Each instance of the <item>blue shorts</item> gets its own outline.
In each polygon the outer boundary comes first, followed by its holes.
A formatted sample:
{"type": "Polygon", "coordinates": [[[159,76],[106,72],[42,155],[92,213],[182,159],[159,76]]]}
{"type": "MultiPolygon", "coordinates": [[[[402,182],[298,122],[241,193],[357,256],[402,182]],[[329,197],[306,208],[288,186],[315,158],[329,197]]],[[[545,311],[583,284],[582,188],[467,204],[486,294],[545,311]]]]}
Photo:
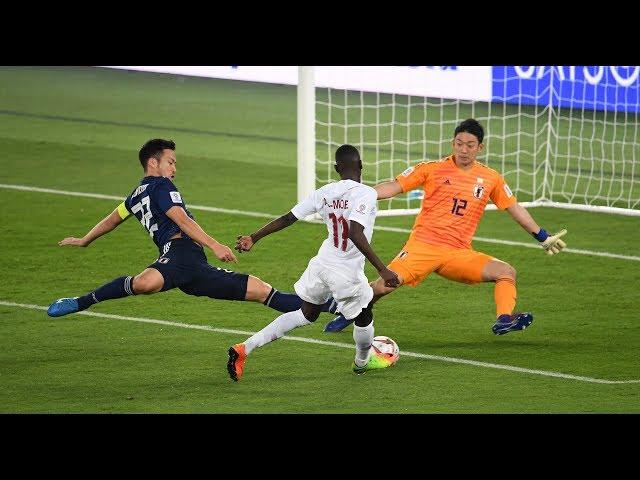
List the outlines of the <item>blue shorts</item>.
{"type": "Polygon", "coordinates": [[[147,267],[160,271],[164,278],[164,285],[161,291],[177,288],[190,295],[199,296],[207,296],[214,299],[233,300],[245,300],[247,288],[248,275],[237,273],[208,264],[203,248],[190,239],[178,238],[166,243],[163,247],[163,253],[156,262],[147,267]]]}

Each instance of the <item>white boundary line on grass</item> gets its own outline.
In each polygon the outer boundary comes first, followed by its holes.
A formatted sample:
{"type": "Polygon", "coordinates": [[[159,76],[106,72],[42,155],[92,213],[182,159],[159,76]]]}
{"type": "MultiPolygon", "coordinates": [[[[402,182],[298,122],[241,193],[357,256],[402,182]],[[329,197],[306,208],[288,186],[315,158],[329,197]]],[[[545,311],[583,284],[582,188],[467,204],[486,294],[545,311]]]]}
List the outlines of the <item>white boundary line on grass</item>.
{"type": "MultiPolygon", "coordinates": [[[[0,184],[0,188],[26,191],[30,191],[42,193],[48,193],[61,195],[85,197],[109,200],[122,201],[127,197],[100,194],[69,191],[53,189],[11,184],[0,184]]],[[[278,216],[264,213],[245,211],[212,207],[193,205],[189,205],[188,209],[211,211],[211,212],[232,214],[268,218],[276,218],[278,216]]]]}
{"type": "MultiPolygon", "coordinates": [[[[530,369],[518,367],[457,358],[401,351],[401,356],[421,358],[431,360],[453,363],[471,365],[479,367],[504,370],[565,379],[600,384],[629,384],[640,383],[640,380],[610,380],[579,376],[557,372],[530,369]]],[[[81,311],[79,315],[156,324],[192,329],[209,331],[218,333],[235,334],[247,336],[252,335],[256,332],[251,332],[231,329],[217,328],[204,325],[197,325],[154,319],[81,311]]],[[[353,349],[353,344],[325,341],[301,337],[285,336],[281,340],[296,341],[344,348],[353,349]]],[[[37,305],[15,303],[0,300],[0,305],[37,310],[42,310],[46,311],[48,307],[37,305]]]]}
{"type": "MultiPolygon", "coordinates": [[[[119,201],[124,200],[124,197],[100,194],[69,191],[29,186],[9,184],[0,184],[0,188],[47,193],[71,196],[76,196],[119,201]]],[[[189,205],[188,209],[208,211],[219,213],[232,214],[246,216],[266,218],[277,218],[279,215],[265,213],[221,208],[197,205],[189,205]]],[[[640,256],[634,256],[569,248],[565,248],[563,252],[619,259],[633,261],[640,261],[640,256]]],[[[473,237],[474,241],[538,249],[540,248],[538,244],[479,237],[473,237]]],[[[404,233],[411,233],[410,229],[380,226],[375,226],[374,230],[404,233]]],[[[323,223],[318,221],[312,221],[312,223],[323,223]]]]}

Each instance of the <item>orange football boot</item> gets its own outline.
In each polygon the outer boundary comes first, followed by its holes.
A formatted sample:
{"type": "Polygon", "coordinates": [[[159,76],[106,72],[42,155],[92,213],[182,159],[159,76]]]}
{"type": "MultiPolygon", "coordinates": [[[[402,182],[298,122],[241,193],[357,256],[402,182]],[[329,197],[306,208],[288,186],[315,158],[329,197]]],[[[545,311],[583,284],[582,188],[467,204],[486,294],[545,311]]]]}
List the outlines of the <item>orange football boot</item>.
{"type": "Polygon", "coordinates": [[[245,348],[244,344],[240,343],[235,345],[230,348],[228,352],[229,358],[227,365],[227,369],[230,376],[232,380],[237,381],[241,378],[243,374],[244,364],[247,356],[245,352],[245,348]]]}

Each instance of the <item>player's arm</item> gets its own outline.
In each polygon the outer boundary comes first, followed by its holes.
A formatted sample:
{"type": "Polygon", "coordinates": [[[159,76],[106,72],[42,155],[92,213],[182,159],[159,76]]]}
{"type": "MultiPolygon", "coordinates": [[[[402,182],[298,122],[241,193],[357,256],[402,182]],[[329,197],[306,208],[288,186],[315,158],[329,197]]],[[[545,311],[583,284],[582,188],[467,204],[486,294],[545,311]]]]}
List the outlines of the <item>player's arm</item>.
{"type": "Polygon", "coordinates": [[[257,243],[261,238],[281,230],[295,223],[299,219],[291,212],[288,213],[272,221],[261,228],[256,232],[250,235],[238,235],[235,249],[240,252],[249,251],[255,243],[257,243]]]}
{"type": "Polygon", "coordinates": [[[72,246],[86,247],[96,239],[101,236],[113,230],[131,215],[127,210],[123,202],[111,213],[92,228],[85,236],[80,238],[72,237],[68,237],[57,243],[61,246],[69,245],[72,246]]]}
{"type": "Polygon", "coordinates": [[[381,277],[385,282],[385,286],[394,288],[399,285],[397,274],[387,268],[381,261],[371,247],[364,233],[364,226],[358,222],[350,219],[349,228],[349,238],[354,244],[377,270],[381,277]]]}
{"type": "Polygon", "coordinates": [[[508,212],[517,223],[526,231],[531,234],[534,238],[540,242],[542,247],[548,255],[553,255],[559,253],[567,244],[559,238],[567,233],[567,229],[563,229],[554,235],[550,235],[538,225],[526,209],[516,202],[512,206],[505,208],[508,212]]]}
{"type": "Polygon", "coordinates": [[[375,186],[374,188],[377,193],[377,198],[378,200],[390,198],[395,196],[403,192],[403,189],[399,182],[395,180],[391,181],[385,182],[375,186]]]}
{"type": "Polygon", "coordinates": [[[414,166],[408,168],[396,177],[394,180],[382,183],[374,187],[377,193],[377,199],[379,200],[391,198],[401,193],[410,191],[425,184],[432,166],[437,162],[422,162],[414,166]]]}
{"type": "Polygon", "coordinates": [[[170,208],[166,211],[166,215],[186,234],[195,241],[210,248],[214,253],[218,259],[224,262],[236,262],[237,260],[235,256],[229,247],[220,243],[210,236],[198,225],[196,221],[189,217],[183,207],[175,205],[170,208]]]}

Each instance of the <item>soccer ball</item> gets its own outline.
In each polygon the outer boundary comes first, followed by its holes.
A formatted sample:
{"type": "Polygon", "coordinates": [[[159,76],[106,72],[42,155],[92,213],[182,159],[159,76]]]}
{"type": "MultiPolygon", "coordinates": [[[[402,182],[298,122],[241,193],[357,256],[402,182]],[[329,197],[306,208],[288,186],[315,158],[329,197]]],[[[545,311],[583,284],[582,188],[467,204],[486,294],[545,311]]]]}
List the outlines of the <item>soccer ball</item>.
{"type": "Polygon", "coordinates": [[[396,342],[392,339],[386,336],[377,336],[373,338],[372,347],[376,353],[381,354],[387,358],[391,364],[395,364],[399,358],[399,348],[396,342]]]}

